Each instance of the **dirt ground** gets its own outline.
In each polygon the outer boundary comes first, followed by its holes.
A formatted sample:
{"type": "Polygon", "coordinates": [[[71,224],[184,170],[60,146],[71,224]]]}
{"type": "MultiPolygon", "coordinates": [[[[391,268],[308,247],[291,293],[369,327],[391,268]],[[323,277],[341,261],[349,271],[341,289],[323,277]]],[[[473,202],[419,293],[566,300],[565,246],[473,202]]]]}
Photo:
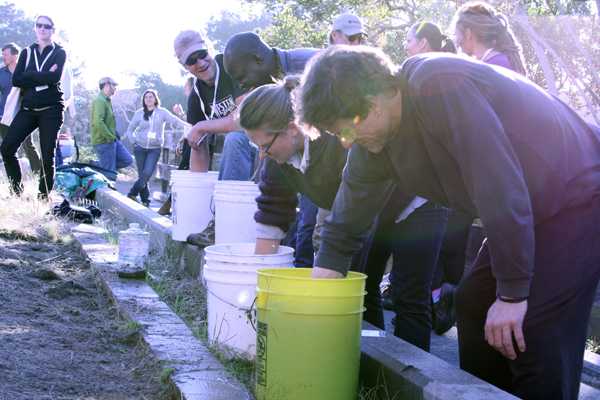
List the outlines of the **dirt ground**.
{"type": "Polygon", "coordinates": [[[24,234],[14,231],[0,230],[0,400],[63,399],[109,400],[126,399],[170,399],[170,389],[161,383],[161,375],[166,373],[139,341],[137,326],[118,319],[108,300],[98,288],[89,265],[74,246],[50,240],[44,236],[24,234]]]}

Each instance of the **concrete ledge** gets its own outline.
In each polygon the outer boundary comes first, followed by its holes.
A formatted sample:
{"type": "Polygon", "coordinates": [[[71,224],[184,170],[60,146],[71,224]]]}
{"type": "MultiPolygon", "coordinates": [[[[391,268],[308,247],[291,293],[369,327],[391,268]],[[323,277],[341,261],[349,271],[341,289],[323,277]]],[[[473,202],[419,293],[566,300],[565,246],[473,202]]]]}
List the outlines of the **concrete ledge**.
{"type": "Polygon", "coordinates": [[[172,222],[170,218],[159,215],[154,211],[132,200],[117,191],[105,188],[96,191],[96,200],[102,210],[108,217],[124,226],[135,221],[150,232],[151,244],[151,255],[155,257],[164,257],[170,260],[170,265],[177,265],[190,276],[195,277],[199,275],[203,257],[202,249],[172,239],[171,234],[172,222]]]}
{"type": "Polygon", "coordinates": [[[516,397],[495,387],[424,351],[365,322],[363,322],[363,336],[361,340],[361,378],[364,387],[374,393],[374,398],[382,398],[416,400],[435,400],[458,399],[472,400],[491,399],[515,400],[516,397]],[[365,336],[365,331],[375,336],[365,336]]]}
{"type": "Polygon", "coordinates": [[[146,282],[137,280],[126,280],[118,278],[115,272],[117,265],[117,247],[106,242],[103,229],[88,225],[80,225],[73,228],[72,232],[80,246],[82,253],[90,259],[92,268],[96,273],[100,285],[115,305],[120,315],[142,325],[142,338],[153,353],[161,362],[165,368],[172,368],[173,372],[170,377],[171,382],[178,390],[182,399],[193,400],[210,400],[253,399],[253,397],[241,383],[231,376],[202,343],[197,340],[184,322],[166,305],[146,282]]]}

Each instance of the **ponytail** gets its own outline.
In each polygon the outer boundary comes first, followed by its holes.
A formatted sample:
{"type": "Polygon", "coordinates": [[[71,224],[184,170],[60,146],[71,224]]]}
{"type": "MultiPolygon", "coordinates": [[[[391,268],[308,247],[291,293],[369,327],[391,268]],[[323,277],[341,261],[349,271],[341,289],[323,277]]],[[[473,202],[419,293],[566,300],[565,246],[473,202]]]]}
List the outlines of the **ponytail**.
{"type": "Polygon", "coordinates": [[[438,51],[456,53],[456,48],[452,40],[446,35],[442,34],[439,26],[431,22],[424,21],[424,22],[414,24],[411,29],[417,39],[425,39],[428,43],[432,51],[440,52],[438,51]]]}
{"type": "Polygon", "coordinates": [[[280,131],[286,128],[288,124],[294,120],[294,92],[301,82],[299,76],[286,76],[283,80],[272,84],[264,85],[255,89],[246,96],[242,102],[239,109],[239,124],[244,129],[263,129],[268,132],[275,132],[280,131]]]}

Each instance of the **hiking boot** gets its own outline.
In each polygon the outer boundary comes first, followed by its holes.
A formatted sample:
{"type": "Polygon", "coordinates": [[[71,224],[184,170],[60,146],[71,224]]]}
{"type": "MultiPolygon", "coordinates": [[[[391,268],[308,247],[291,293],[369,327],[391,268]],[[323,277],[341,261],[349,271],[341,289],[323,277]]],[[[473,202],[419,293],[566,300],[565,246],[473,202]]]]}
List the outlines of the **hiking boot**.
{"type": "Polygon", "coordinates": [[[198,233],[190,234],[187,239],[187,243],[200,247],[204,247],[209,246],[214,244],[215,236],[215,224],[214,220],[211,220],[203,232],[198,233]]]}
{"type": "Polygon", "coordinates": [[[128,194],[127,197],[135,202],[137,202],[137,196],[130,194],[128,194]]]}
{"type": "Polygon", "coordinates": [[[157,213],[164,216],[171,214],[171,197],[170,195],[167,199],[158,210],[157,213]]]}
{"type": "Polygon", "coordinates": [[[144,201],[143,199],[141,202],[141,204],[144,206],[149,208],[150,206],[150,201],[148,200],[144,201]]]}
{"type": "Polygon", "coordinates": [[[445,282],[441,287],[440,297],[438,302],[432,304],[432,325],[434,332],[438,335],[442,335],[452,328],[455,324],[456,318],[454,303],[455,286],[445,282]]]}

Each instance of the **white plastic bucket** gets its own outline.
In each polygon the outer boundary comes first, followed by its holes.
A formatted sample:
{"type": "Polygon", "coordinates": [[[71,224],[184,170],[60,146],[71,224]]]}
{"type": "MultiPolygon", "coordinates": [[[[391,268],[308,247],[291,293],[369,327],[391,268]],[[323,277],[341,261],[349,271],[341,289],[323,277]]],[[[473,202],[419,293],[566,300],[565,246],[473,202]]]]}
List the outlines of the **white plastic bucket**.
{"type": "Polygon", "coordinates": [[[176,170],[171,171],[172,199],[172,239],[178,241],[186,241],[189,234],[202,232],[212,219],[211,203],[214,187],[218,176],[217,172],[200,173],[183,170],[176,170]]]}
{"type": "Polygon", "coordinates": [[[205,248],[203,275],[207,292],[208,326],[208,337],[210,341],[218,345],[230,355],[241,356],[249,359],[254,358],[256,351],[256,332],[251,321],[252,315],[252,309],[256,295],[257,275],[256,270],[264,268],[291,268],[293,264],[293,248],[280,246],[277,254],[265,255],[254,255],[255,242],[249,243],[220,244],[211,246],[205,248]]]}
{"type": "Polygon", "coordinates": [[[260,194],[257,183],[246,181],[218,181],[215,187],[214,195],[215,213],[215,244],[226,243],[235,243],[254,242],[256,238],[256,224],[254,219],[254,215],[257,210],[256,197],[260,194]]]}

